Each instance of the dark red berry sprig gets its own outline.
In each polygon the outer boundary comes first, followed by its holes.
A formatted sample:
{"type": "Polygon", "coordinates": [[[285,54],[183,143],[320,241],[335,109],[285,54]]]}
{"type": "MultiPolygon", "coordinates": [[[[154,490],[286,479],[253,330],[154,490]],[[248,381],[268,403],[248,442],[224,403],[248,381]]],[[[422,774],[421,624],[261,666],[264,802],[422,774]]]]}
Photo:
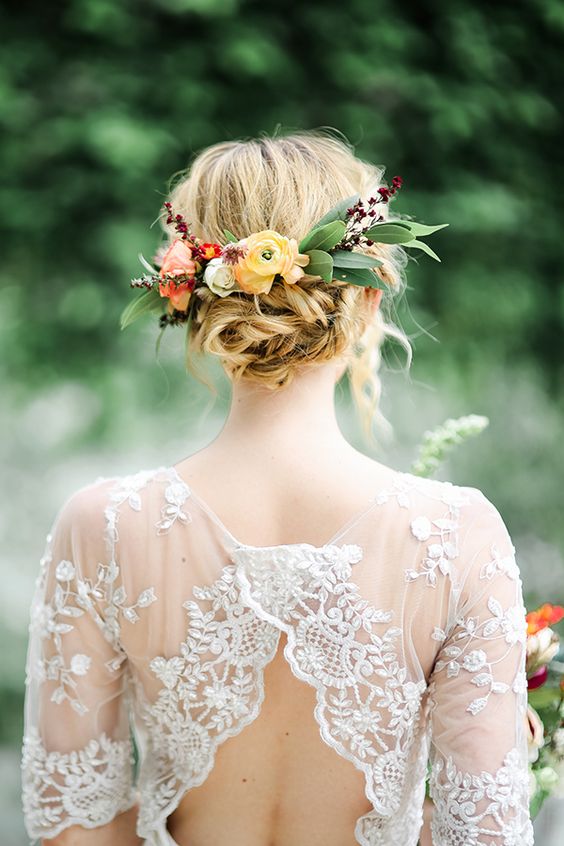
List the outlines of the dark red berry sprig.
{"type": "Polygon", "coordinates": [[[372,246],[375,242],[366,238],[363,233],[376,223],[384,220],[375,207],[380,203],[388,203],[391,197],[399,191],[403,184],[402,176],[397,175],[392,178],[392,189],[384,186],[377,189],[377,196],[370,197],[365,205],[360,200],[347,210],[348,224],[354,230],[341,243],[337,248],[351,250],[360,245],[372,246]]]}
{"type": "Polygon", "coordinates": [[[191,232],[182,214],[173,212],[172,204],[169,200],[163,204],[167,211],[166,225],[173,224],[182,239],[190,242],[190,246],[193,251],[193,256],[195,260],[203,257],[195,237],[191,232]]]}

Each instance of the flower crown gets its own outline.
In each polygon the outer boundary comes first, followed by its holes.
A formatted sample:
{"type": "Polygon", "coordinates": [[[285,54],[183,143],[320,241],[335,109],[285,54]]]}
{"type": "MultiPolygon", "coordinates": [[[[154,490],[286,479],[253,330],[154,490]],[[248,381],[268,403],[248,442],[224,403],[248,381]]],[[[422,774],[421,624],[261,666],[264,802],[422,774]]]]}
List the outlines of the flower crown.
{"type": "Polygon", "coordinates": [[[325,282],[337,279],[354,285],[375,288],[385,288],[384,280],[375,272],[384,262],[360,250],[377,244],[397,244],[419,249],[440,262],[438,255],[419,238],[434,233],[450,224],[430,226],[409,220],[386,221],[379,212],[378,205],[387,203],[403,184],[402,176],[393,176],[391,188],[382,186],[366,202],[356,195],[340,202],[324,216],[300,242],[268,229],[239,239],[228,230],[224,230],[225,244],[207,243],[192,234],[182,214],[174,213],[170,202],[163,203],[167,213],[166,224],[173,224],[178,235],[167,248],[161,248],[153,259],[154,268],[140,253],[139,258],[148,273],[130,281],[131,287],[147,289],[123,310],[120,323],[122,329],[147,312],[159,312],[159,326],[189,323],[194,292],[204,285],[221,298],[236,293],[259,295],[269,292],[274,282],[280,280],[289,285],[295,284],[302,278],[318,278],[325,282]]]}

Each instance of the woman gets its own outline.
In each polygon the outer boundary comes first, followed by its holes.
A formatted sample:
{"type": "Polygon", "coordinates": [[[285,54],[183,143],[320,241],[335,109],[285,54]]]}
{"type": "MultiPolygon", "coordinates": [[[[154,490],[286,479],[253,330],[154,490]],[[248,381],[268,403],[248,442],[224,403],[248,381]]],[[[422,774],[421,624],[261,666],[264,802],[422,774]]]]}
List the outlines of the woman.
{"type": "Polygon", "coordinates": [[[24,807],[29,835],[53,844],[156,844],[254,846],[353,846],[415,846],[419,835],[428,761],[433,808],[433,842],[439,846],[533,844],[527,794],[525,628],[521,584],[512,544],[499,513],[479,490],[403,474],[356,451],[342,435],[334,414],[334,387],[346,370],[369,431],[378,397],[378,345],[388,330],[380,310],[401,288],[408,244],[426,228],[404,220],[404,240],[390,224],[389,201],[402,183],[396,176],[391,189],[382,185],[382,170],[357,159],[345,144],[320,134],[298,133],[290,136],[220,144],[203,151],[173,189],[163,225],[171,241],[156,271],[134,283],[147,288],[136,310],[167,307],[160,325],[188,323],[189,364],[199,350],[219,357],[234,386],[231,409],[223,430],[210,445],[174,465],[98,480],[77,491],[62,505],[48,539],[31,616],[23,767],[24,807]],[[130,719],[140,759],[134,779],[130,719]]]}

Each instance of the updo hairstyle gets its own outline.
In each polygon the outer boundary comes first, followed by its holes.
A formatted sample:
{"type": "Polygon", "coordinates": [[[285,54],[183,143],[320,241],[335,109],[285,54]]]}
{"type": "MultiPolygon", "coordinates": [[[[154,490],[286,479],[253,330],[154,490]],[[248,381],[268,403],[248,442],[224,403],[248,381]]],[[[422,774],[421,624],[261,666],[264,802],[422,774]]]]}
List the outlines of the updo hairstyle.
{"type": "MultiPolygon", "coordinates": [[[[353,400],[357,408],[365,435],[371,441],[373,421],[385,422],[378,408],[381,389],[378,373],[382,340],[391,335],[404,347],[409,364],[412,349],[405,335],[383,317],[390,312],[393,298],[403,291],[407,256],[402,246],[377,244],[364,250],[385,262],[377,271],[386,284],[381,306],[375,312],[370,303],[374,290],[335,280],[330,283],[308,276],[292,285],[276,280],[268,294],[250,294],[237,291],[220,298],[204,285],[197,288],[187,343],[187,369],[201,378],[193,366],[194,354],[217,356],[230,380],[247,379],[272,391],[286,387],[302,369],[340,358],[346,363],[353,400]]],[[[281,136],[218,143],[203,150],[188,169],[173,176],[169,198],[175,212],[183,214],[195,236],[209,242],[225,243],[225,228],[240,238],[268,229],[299,241],[337,202],[356,194],[367,199],[381,186],[384,168],[359,160],[345,141],[321,132],[304,131],[281,136]]],[[[388,205],[382,202],[377,208],[386,219],[395,219],[388,205]]],[[[175,237],[172,225],[167,226],[162,218],[162,225],[171,239],[175,237]]]]}

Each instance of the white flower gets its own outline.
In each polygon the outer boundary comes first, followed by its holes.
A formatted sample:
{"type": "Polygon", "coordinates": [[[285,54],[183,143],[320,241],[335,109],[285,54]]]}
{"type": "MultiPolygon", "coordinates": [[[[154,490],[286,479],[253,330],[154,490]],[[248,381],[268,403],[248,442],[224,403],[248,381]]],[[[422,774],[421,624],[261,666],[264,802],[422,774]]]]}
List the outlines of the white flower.
{"type": "Polygon", "coordinates": [[[236,279],[232,267],[225,264],[221,258],[214,258],[207,265],[204,275],[204,280],[212,292],[222,297],[224,297],[231,293],[236,285],[236,279]]]}
{"type": "Polygon", "coordinates": [[[203,691],[203,697],[208,707],[214,708],[214,707],[220,710],[228,707],[232,699],[232,694],[230,689],[222,682],[218,681],[214,681],[212,685],[207,685],[203,691]]]}
{"type": "Polygon", "coordinates": [[[91,659],[89,656],[82,654],[76,654],[71,658],[70,668],[71,672],[75,675],[81,676],[86,674],[90,667],[91,663],[91,659]]]}
{"type": "Polygon", "coordinates": [[[422,541],[428,540],[431,534],[431,524],[428,518],[424,516],[420,516],[411,521],[410,527],[413,535],[417,540],[422,541]]]}
{"type": "Polygon", "coordinates": [[[558,728],[553,735],[553,741],[555,749],[557,754],[564,759],[564,728],[558,728]]]}
{"type": "Polygon", "coordinates": [[[523,609],[518,606],[515,606],[508,609],[505,614],[505,617],[502,623],[502,629],[505,634],[505,639],[507,643],[512,644],[519,642],[526,642],[527,625],[523,609]]]}
{"type": "Polygon", "coordinates": [[[160,680],[164,683],[165,687],[171,690],[175,687],[184,669],[185,665],[184,661],[178,655],[168,660],[160,656],[153,659],[150,663],[150,668],[160,680]]]}
{"type": "Polygon", "coordinates": [[[65,560],[61,560],[57,566],[56,571],[56,579],[60,581],[69,581],[73,579],[75,575],[75,568],[71,561],[65,560]]]}
{"type": "Polygon", "coordinates": [[[54,630],[56,613],[51,605],[40,603],[32,609],[30,630],[38,632],[41,638],[50,638],[54,630]]]}
{"type": "Polygon", "coordinates": [[[559,640],[558,636],[550,627],[541,630],[534,635],[528,636],[526,645],[527,656],[530,664],[537,666],[548,664],[554,657],[558,651],[559,647],[559,640]]]}
{"type": "Polygon", "coordinates": [[[470,672],[475,672],[482,668],[487,662],[487,658],[486,653],[482,650],[473,650],[464,656],[463,663],[464,668],[470,672]]]}

